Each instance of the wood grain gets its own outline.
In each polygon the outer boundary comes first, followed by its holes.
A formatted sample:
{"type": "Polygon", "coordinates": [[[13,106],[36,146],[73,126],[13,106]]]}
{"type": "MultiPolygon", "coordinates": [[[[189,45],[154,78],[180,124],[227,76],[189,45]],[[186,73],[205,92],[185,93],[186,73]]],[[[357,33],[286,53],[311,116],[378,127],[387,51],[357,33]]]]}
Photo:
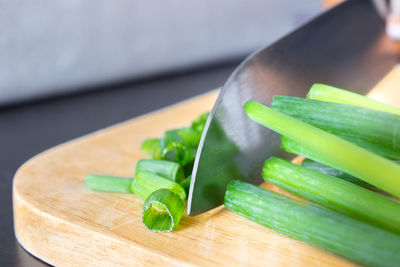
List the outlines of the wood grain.
{"type": "MultiPolygon", "coordinates": [[[[217,90],[187,101],[97,132],[55,147],[36,156],[20,167],[15,176],[13,187],[14,220],[16,237],[23,247],[37,257],[48,263],[59,266],[120,266],[124,265],[199,266],[219,265],[224,266],[258,266],[262,265],[275,266],[348,266],[355,265],[345,259],[313,246],[287,237],[260,226],[229,211],[222,206],[211,211],[195,217],[184,216],[177,230],[171,233],[153,233],[146,230],[141,221],[141,212],[143,201],[135,195],[111,193],[93,192],[84,187],[84,176],[89,173],[96,173],[120,176],[133,176],[135,163],[145,156],[140,150],[140,145],[144,138],[161,136],[165,130],[184,126],[201,113],[210,109],[217,96],[217,90]]],[[[399,98],[400,71],[395,70],[374,90],[375,95],[380,89],[399,98]]],[[[279,192],[283,192],[270,184],[262,185],[279,192]]]]}

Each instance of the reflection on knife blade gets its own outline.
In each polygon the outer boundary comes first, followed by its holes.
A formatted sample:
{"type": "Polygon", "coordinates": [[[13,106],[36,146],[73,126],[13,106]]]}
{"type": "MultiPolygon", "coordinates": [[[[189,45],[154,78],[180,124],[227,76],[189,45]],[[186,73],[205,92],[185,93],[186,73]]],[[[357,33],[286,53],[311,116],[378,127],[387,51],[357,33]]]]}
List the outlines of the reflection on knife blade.
{"type": "Polygon", "coordinates": [[[314,82],[320,82],[354,90],[359,93],[366,94],[396,64],[398,51],[395,43],[385,35],[385,24],[369,1],[355,0],[345,2],[317,18],[270,46],[254,54],[238,67],[225,84],[207,122],[197,153],[188,201],[188,215],[195,215],[213,208],[221,204],[227,183],[232,179],[239,178],[255,183],[261,181],[260,177],[262,162],[270,156],[282,153],[279,147],[279,135],[252,123],[244,114],[242,108],[247,100],[256,100],[268,105],[275,94],[303,96],[314,82]],[[221,138],[215,138],[214,126],[225,133],[219,136],[224,136],[236,145],[240,152],[232,159],[220,153],[221,138]],[[232,161],[240,171],[230,171],[231,164],[217,165],[226,161],[232,161]]]}

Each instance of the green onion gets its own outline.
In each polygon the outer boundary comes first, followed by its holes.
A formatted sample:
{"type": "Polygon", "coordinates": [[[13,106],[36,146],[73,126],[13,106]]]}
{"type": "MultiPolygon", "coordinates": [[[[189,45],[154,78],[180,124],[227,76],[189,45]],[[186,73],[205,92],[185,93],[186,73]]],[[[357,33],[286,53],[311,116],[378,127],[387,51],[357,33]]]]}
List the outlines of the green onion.
{"type": "Polygon", "coordinates": [[[202,132],[199,131],[192,128],[185,127],[177,130],[178,135],[183,139],[186,145],[193,147],[197,147],[200,141],[201,135],[202,132]]]}
{"type": "Polygon", "coordinates": [[[182,165],[190,164],[194,162],[196,152],[196,148],[189,146],[184,139],[179,133],[180,130],[168,130],[164,135],[160,142],[161,145],[162,159],[176,162],[182,165]]]}
{"type": "Polygon", "coordinates": [[[374,186],[356,177],[338,169],[331,166],[336,166],[334,162],[327,157],[320,154],[313,150],[307,148],[289,139],[284,136],[281,136],[281,148],[285,151],[296,155],[300,155],[306,157],[305,163],[304,167],[311,166],[308,168],[317,170],[323,173],[338,177],[338,178],[343,179],[356,184],[363,187],[368,188],[373,188],[374,186]],[[312,160],[316,164],[309,163],[308,164],[307,159],[312,160]],[[319,164],[324,167],[315,166],[319,164]]]}
{"type": "Polygon", "coordinates": [[[322,156],[314,151],[307,148],[289,139],[284,136],[281,136],[281,147],[283,150],[293,154],[303,156],[307,158],[303,161],[304,167],[316,170],[326,174],[332,175],[345,180],[367,188],[372,188],[372,185],[362,180],[347,173],[330,166],[335,165],[329,158],[322,156]],[[315,163],[310,163],[310,161],[313,162],[315,163]]]}
{"type": "Polygon", "coordinates": [[[325,174],[339,178],[349,182],[368,189],[373,188],[373,186],[351,175],[339,170],[323,164],[313,160],[307,158],[305,159],[304,159],[301,165],[302,166],[308,169],[314,170],[319,172],[325,174]]]}
{"type": "Polygon", "coordinates": [[[192,128],[200,132],[200,133],[203,132],[205,125],[206,122],[209,115],[209,112],[206,112],[201,115],[195,120],[192,123],[191,128],[192,128]]]}
{"type": "Polygon", "coordinates": [[[122,193],[132,193],[131,189],[130,189],[133,179],[131,178],[119,177],[114,176],[100,175],[90,174],[86,176],[85,181],[85,186],[89,189],[99,191],[113,192],[122,193]]]}
{"type": "Polygon", "coordinates": [[[186,145],[185,140],[179,135],[178,130],[174,129],[176,130],[170,130],[166,131],[160,141],[161,147],[162,150],[166,148],[169,144],[174,143],[178,143],[184,145],[186,145]]]}
{"type": "Polygon", "coordinates": [[[400,159],[400,134],[398,134],[400,130],[400,116],[393,114],[357,106],[319,101],[289,96],[276,95],[271,105],[271,108],[331,133],[373,152],[385,157],[393,159],[400,159]]]}
{"type": "Polygon", "coordinates": [[[179,184],[166,179],[156,174],[148,172],[143,171],[138,173],[138,175],[134,179],[131,185],[131,190],[136,194],[143,199],[147,199],[151,193],[159,189],[164,188],[169,190],[173,192],[178,195],[182,199],[186,199],[186,194],[184,189],[179,184]]]}
{"type": "Polygon", "coordinates": [[[279,158],[273,157],[265,162],[262,171],[262,175],[265,180],[289,192],[337,212],[377,226],[396,233],[400,234],[400,203],[385,197],[379,194],[332,176],[320,173],[316,171],[308,169],[279,158]]]}
{"type": "Polygon", "coordinates": [[[328,165],[348,173],[369,183],[397,197],[400,197],[400,166],[388,160],[336,136],[277,111],[254,101],[250,101],[245,104],[244,109],[246,113],[250,118],[264,126],[301,144],[306,148],[315,152],[325,158],[329,158],[330,164],[328,165]]]}
{"type": "Polygon", "coordinates": [[[191,181],[191,175],[189,176],[182,182],[180,184],[185,191],[186,193],[186,195],[188,195],[191,181]]]}
{"type": "Polygon", "coordinates": [[[184,158],[187,157],[188,151],[188,147],[180,143],[174,142],[172,142],[162,147],[162,154],[161,158],[165,160],[171,161],[173,162],[182,163],[184,158]]]}
{"type": "Polygon", "coordinates": [[[190,187],[191,175],[185,179],[185,175],[191,174],[198,145],[208,116],[208,112],[200,116],[188,127],[167,131],[161,139],[155,138],[146,139],[141,146],[142,151],[152,156],[153,160],[147,159],[142,159],[137,162],[135,172],[135,179],[128,178],[94,175],[88,175],[85,181],[86,187],[95,190],[128,193],[134,193],[146,200],[143,209],[143,222],[150,231],[157,232],[168,232],[173,230],[179,222],[182,216],[184,209],[183,201],[187,196],[190,187]]]}
{"type": "Polygon", "coordinates": [[[224,203],[227,208],[244,217],[278,232],[288,236],[323,248],[363,264],[370,266],[400,266],[400,236],[365,223],[319,207],[301,202],[262,188],[240,181],[233,181],[228,186],[225,194],[224,203]]]}
{"type": "Polygon", "coordinates": [[[190,162],[184,165],[183,164],[183,169],[185,176],[188,176],[192,174],[194,164],[194,160],[190,162]]]}
{"type": "Polygon", "coordinates": [[[331,102],[346,104],[354,105],[372,109],[378,110],[395,114],[400,115],[400,108],[389,105],[379,101],[374,100],[370,98],[345,90],[322,84],[314,84],[311,88],[307,95],[307,98],[317,100],[331,102]]]}
{"type": "Polygon", "coordinates": [[[312,150],[286,137],[281,135],[281,147],[283,150],[293,154],[300,155],[313,160],[329,166],[331,167],[335,165],[335,164],[332,160],[327,157],[322,155],[323,154],[318,153],[314,150],[312,150]]]}
{"type": "Polygon", "coordinates": [[[156,138],[149,138],[144,141],[141,146],[142,151],[152,156],[153,159],[160,159],[161,157],[161,150],[160,139],[156,138]]]}
{"type": "Polygon", "coordinates": [[[177,163],[169,161],[162,160],[142,159],[137,162],[135,172],[135,177],[141,172],[145,171],[154,173],[167,179],[175,182],[180,183],[185,178],[183,170],[181,166],[177,163]]]}
{"type": "Polygon", "coordinates": [[[185,167],[185,165],[193,163],[195,158],[196,152],[196,148],[190,147],[180,143],[172,142],[167,145],[162,151],[162,159],[179,163],[180,164],[185,167]]]}
{"type": "MultiPolygon", "coordinates": [[[[281,136],[281,148],[285,151],[293,154],[300,155],[306,157],[302,164],[305,168],[313,169],[326,174],[331,175],[336,177],[369,189],[376,188],[372,185],[347,173],[330,166],[335,165],[331,160],[327,158],[322,156],[314,151],[308,149],[301,145],[289,139],[284,136],[281,136]]],[[[396,164],[400,164],[400,161],[391,161],[396,164]]]]}
{"type": "Polygon", "coordinates": [[[183,214],[184,208],[183,202],[178,195],[167,189],[160,189],[153,192],[146,200],[143,207],[142,220],[147,229],[153,232],[169,232],[173,230],[178,224],[183,214]]]}

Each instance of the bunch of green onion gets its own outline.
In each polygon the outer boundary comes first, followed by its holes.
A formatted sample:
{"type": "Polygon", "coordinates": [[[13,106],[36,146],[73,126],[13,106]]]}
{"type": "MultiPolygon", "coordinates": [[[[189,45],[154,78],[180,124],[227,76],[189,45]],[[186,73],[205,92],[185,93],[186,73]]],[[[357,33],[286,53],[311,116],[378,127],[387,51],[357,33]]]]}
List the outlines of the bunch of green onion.
{"type": "Polygon", "coordinates": [[[204,113],[192,122],[191,126],[179,129],[170,130],[165,133],[162,138],[150,138],[145,140],[140,149],[152,157],[152,159],[142,159],[138,161],[136,165],[134,178],[110,176],[93,174],[87,175],[85,179],[85,186],[91,190],[122,193],[133,193],[145,200],[142,213],[142,220],[147,229],[154,232],[168,232],[173,230],[178,224],[184,212],[184,202],[187,197],[189,188],[192,169],[196,152],[204,126],[209,113],[204,113]]]}
{"type": "Polygon", "coordinates": [[[301,166],[273,156],[267,160],[261,170],[264,180],[317,205],[295,200],[268,190],[239,181],[234,181],[228,185],[224,203],[226,207],[237,213],[258,223],[289,236],[318,246],[363,264],[373,266],[400,266],[400,205],[398,201],[375,192],[378,189],[400,199],[400,165],[395,160],[400,160],[400,109],[344,90],[316,83],[307,94],[308,99],[288,96],[275,96],[270,108],[252,100],[245,104],[244,109],[249,118],[281,135],[281,145],[284,151],[306,157],[301,166]]]}

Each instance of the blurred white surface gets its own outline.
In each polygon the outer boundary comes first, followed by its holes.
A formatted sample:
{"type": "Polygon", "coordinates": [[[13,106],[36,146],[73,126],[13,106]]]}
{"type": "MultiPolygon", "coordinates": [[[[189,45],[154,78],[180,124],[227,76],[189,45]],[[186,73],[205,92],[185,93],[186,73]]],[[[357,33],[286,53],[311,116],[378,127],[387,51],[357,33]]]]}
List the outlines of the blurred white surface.
{"type": "Polygon", "coordinates": [[[175,0],[155,1],[123,0],[117,1],[91,0],[46,1],[0,0],[0,104],[15,102],[20,100],[74,90],[78,90],[83,87],[96,86],[124,79],[132,79],[185,68],[245,55],[272,42],[320,12],[322,8],[320,0],[304,0],[300,1],[288,0],[255,0],[241,1],[221,0],[183,1],[175,0]]]}
{"type": "Polygon", "coordinates": [[[389,13],[387,19],[387,24],[386,29],[387,33],[392,39],[396,40],[400,40],[400,0],[391,0],[389,4],[389,13]]]}

